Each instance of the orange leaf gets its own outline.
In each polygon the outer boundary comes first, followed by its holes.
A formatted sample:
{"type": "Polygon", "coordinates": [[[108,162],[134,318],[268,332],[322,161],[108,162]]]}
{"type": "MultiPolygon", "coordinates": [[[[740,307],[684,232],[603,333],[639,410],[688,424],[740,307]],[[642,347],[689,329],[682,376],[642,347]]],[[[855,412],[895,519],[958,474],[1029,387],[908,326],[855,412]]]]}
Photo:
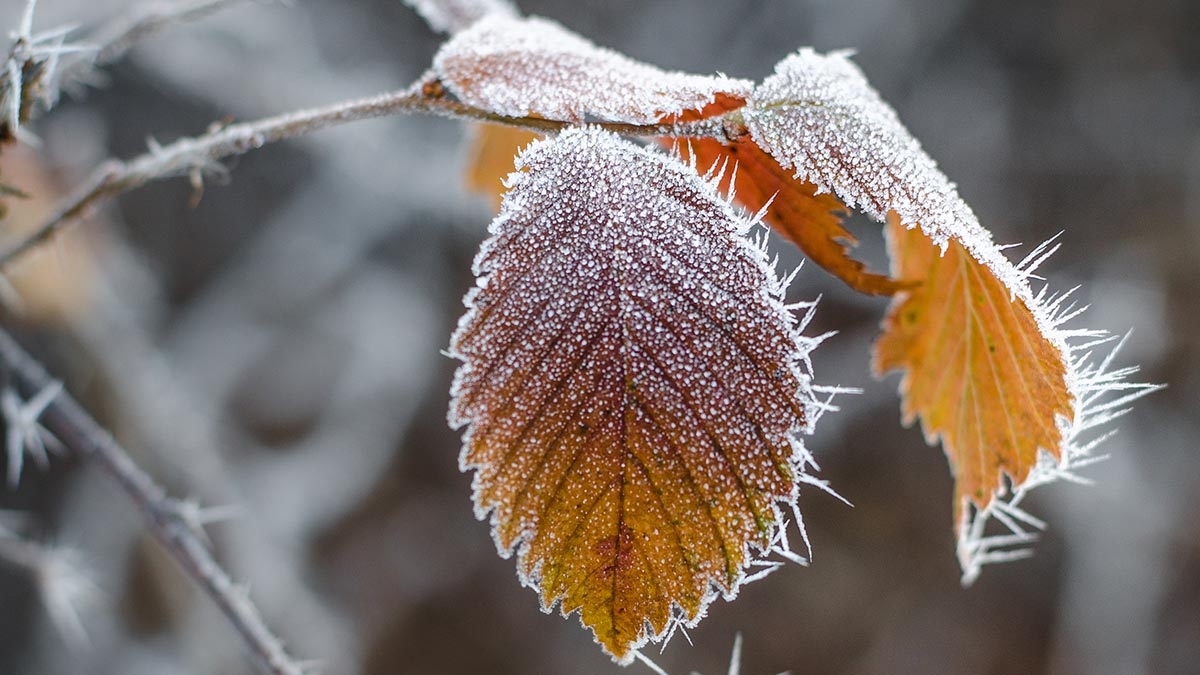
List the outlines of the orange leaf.
{"type": "Polygon", "coordinates": [[[958,241],[952,239],[943,255],[920,228],[904,228],[894,214],[889,216],[887,231],[895,276],[922,284],[896,297],[884,323],[884,332],[876,344],[874,369],[878,375],[894,369],[906,370],[901,386],[904,424],[909,425],[920,415],[926,439],[931,444],[941,439],[955,477],[954,521],[961,528],[968,503],[983,511],[1005,487],[1003,475],[1009,476],[1014,486],[1023,484],[1042,450],[1060,460],[1063,435],[1057,423],[1058,416],[1073,420],[1074,408],[1063,352],[1047,338],[1027,303],[1014,295],[989,267],[976,260],[958,241]]]}
{"type": "Polygon", "coordinates": [[[682,155],[694,156],[697,166],[703,168],[727,161],[738,169],[733,184],[737,201],[752,212],[757,212],[770,202],[763,219],[777,231],[802,250],[807,257],[859,292],[877,295],[891,295],[906,286],[887,276],[868,272],[862,262],[850,257],[849,250],[857,241],[842,225],[842,215],[848,210],[832,193],[817,193],[817,186],[797,179],[747,137],[728,145],[713,139],[693,139],[682,148],[682,155]]]}
{"type": "Polygon", "coordinates": [[[465,184],[468,189],[490,198],[496,211],[500,208],[501,199],[505,191],[503,181],[514,169],[514,157],[525,147],[542,136],[534,132],[506,125],[490,124],[471,124],[465,184]]]}
{"type": "Polygon", "coordinates": [[[460,466],[475,470],[474,497],[479,517],[490,517],[498,549],[506,556],[517,550],[520,579],[539,590],[543,607],[579,614],[605,650],[623,663],[641,643],[663,636],[674,620],[693,625],[717,593],[731,599],[746,577],[746,569],[780,544],[778,502],[793,506],[811,458],[793,434],[807,428],[817,409],[803,365],[809,346],[798,334],[762,252],[742,237],[743,222],[709,184],[675,159],[592,128],[565,131],[556,139],[536,143],[518,159],[519,172],[476,262],[479,284],[467,297],[468,310],[452,340],[451,352],[465,362],[457,373],[450,419],[455,426],[468,425],[460,466]]]}

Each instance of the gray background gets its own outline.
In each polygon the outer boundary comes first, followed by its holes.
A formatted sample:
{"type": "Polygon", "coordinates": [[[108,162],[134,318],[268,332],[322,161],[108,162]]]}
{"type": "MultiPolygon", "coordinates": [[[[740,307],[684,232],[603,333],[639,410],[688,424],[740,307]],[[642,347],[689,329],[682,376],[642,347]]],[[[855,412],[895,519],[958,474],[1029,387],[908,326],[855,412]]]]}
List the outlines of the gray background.
{"type": "MultiPolygon", "coordinates": [[[[663,67],[760,79],[795,48],[856,49],[857,61],[1001,242],[1037,243],[1063,229],[1064,249],[1041,270],[1059,289],[1083,283],[1079,298],[1094,306],[1077,324],[1134,333],[1120,361],[1171,387],[1138,404],[1106,447],[1111,459],[1087,471],[1097,487],[1057,485],[1035,494],[1030,509],[1051,523],[1032,560],[989,568],[970,590],[959,587],[950,522],[951,481],[943,454],[900,426],[896,377],[873,381],[867,354],[887,302],[852,295],[814,266],[802,271],[793,289],[797,298],[825,294],[813,331],[840,330],[814,357],[820,380],[865,389],[824,420],[810,443],[827,477],[855,508],[810,491],[801,500],[816,554],[811,568],[789,567],[745,589],[734,603],[716,602],[688,642],[678,636],[656,660],[671,673],[723,673],[735,632],[746,634],[744,672],[1186,673],[1200,663],[1200,467],[1196,448],[1200,360],[1200,3],[1178,0],[1014,0],[606,1],[522,2],[522,10],[554,18],[598,42],[663,67]]],[[[440,355],[471,281],[469,265],[490,217],[488,203],[461,190],[463,125],[438,118],[394,118],[355,124],[237,158],[228,186],[211,183],[195,209],[185,180],[157,184],[121,198],[89,227],[99,271],[84,280],[96,297],[67,323],[7,322],[170,488],[208,503],[242,505],[242,517],[212,530],[218,551],[298,655],[323,660],[329,673],[617,673],[576,621],[543,614],[471,513],[468,476],[457,472],[458,437],[443,422],[453,362],[440,355]]],[[[69,187],[105,156],[139,155],[150,135],[162,142],[201,132],[213,120],[251,118],[405,86],[425,69],[440,39],[400,0],[297,1],[294,7],[247,5],[151,39],[106,71],[109,81],[38,121],[42,162],[58,184],[69,187]]],[[[28,573],[0,561],[0,673],[249,673],[237,638],[140,530],[137,515],[96,471],[61,460],[50,473],[31,471],[15,491],[0,491],[0,507],[24,511],[22,531],[32,539],[80,549],[101,595],[84,617],[91,646],[69,650],[38,604],[28,573]]],[[[37,26],[104,21],[132,3],[115,0],[43,0],[37,26]]],[[[879,226],[856,218],[861,255],[883,266],[879,226]]],[[[13,26],[21,1],[2,0],[0,27],[13,26]]],[[[787,268],[800,261],[792,249],[777,245],[787,268]]]]}

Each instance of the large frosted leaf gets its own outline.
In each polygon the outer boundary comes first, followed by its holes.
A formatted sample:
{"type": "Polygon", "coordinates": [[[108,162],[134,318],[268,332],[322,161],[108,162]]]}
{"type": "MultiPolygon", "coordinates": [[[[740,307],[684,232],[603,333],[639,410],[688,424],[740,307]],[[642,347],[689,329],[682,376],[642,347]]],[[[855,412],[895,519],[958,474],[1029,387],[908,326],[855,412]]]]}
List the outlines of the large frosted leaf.
{"type": "Polygon", "coordinates": [[[731,597],[769,550],[787,554],[779,506],[794,507],[800,482],[816,482],[805,473],[811,459],[795,435],[808,429],[818,410],[804,363],[814,341],[801,338],[761,250],[743,237],[747,224],[696,172],[666,154],[635,146],[596,129],[578,129],[533,145],[519,157],[502,209],[476,262],[477,285],[467,297],[468,310],[452,339],[451,352],[465,362],[456,376],[450,422],[468,426],[460,465],[475,472],[474,495],[478,516],[490,518],[501,555],[517,552],[520,579],[538,589],[545,609],[559,604],[564,615],[577,611],[606,651],[626,663],[637,646],[668,631],[673,622],[695,624],[715,595],[731,597]]]}

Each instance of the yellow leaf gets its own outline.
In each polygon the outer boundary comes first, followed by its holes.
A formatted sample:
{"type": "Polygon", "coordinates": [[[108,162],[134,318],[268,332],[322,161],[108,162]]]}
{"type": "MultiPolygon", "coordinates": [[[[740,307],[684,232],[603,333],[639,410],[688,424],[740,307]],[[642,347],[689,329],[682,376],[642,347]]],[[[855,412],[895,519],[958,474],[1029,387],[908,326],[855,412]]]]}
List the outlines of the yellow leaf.
{"type": "Polygon", "coordinates": [[[451,341],[451,353],[465,361],[456,378],[450,420],[456,426],[468,425],[460,465],[473,471],[477,515],[490,518],[498,549],[506,556],[516,550],[521,581],[538,589],[544,608],[579,614],[606,652],[627,663],[638,645],[663,635],[675,620],[692,626],[715,595],[734,596],[750,565],[780,545],[780,503],[793,507],[810,458],[794,434],[807,430],[816,406],[804,364],[809,344],[799,336],[763,254],[741,234],[744,223],[712,186],[666,154],[637,146],[595,129],[576,129],[530,147],[517,162],[521,168],[475,264],[480,282],[467,298],[468,311],[451,341]]]}
{"type": "Polygon", "coordinates": [[[991,269],[978,261],[956,240],[951,240],[943,255],[920,228],[905,228],[894,214],[890,214],[887,229],[894,276],[921,285],[896,297],[884,323],[884,331],[876,345],[874,367],[878,375],[897,368],[906,371],[901,385],[904,424],[909,425],[919,416],[928,443],[941,439],[955,478],[954,515],[960,529],[969,503],[983,511],[1003,488],[1006,474],[1014,486],[1023,484],[1037,460],[1039,449],[1061,459],[1062,436],[1057,416],[1074,419],[1073,398],[1067,382],[1068,367],[1061,350],[1046,337],[1029,307],[997,278],[991,269]]]}

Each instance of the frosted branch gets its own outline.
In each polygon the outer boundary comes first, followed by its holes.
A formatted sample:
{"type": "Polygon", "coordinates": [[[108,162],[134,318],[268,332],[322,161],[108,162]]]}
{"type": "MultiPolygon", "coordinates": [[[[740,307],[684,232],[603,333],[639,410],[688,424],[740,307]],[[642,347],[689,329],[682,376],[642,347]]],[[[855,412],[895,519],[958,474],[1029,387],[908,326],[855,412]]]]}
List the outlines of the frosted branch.
{"type": "MultiPolygon", "coordinates": [[[[222,171],[220,160],[250,152],[271,143],[351,122],[399,114],[423,113],[510,125],[550,133],[570,127],[571,123],[531,117],[509,117],[462,103],[446,96],[438,80],[427,75],[405,90],[317,108],[288,113],[255,121],[214,128],[202,136],[181,139],[165,146],[152,146],[147,153],[127,161],[110,160],[103,164],[53,212],[52,216],[30,232],[0,248],[0,268],[46,241],[63,228],[85,216],[99,204],[113,197],[155,181],[178,176],[190,176],[198,183],[204,174],[222,171]]],[[[704,137],[725,139],[737,134],[736,122],[715,117],[697,121],[668,124],[605,123],[597,125],[620,134],[645,136],[704,137]]]]}
{"type": "Polygon", "coordinates": [[[57,391],[55,383],[40,364],[30,356],[5,332],[0,329],[0,362],[8,371],[12,386],[24,392],[56,391],[40,412],[41,425],[67,448],[96,463],[115,480],[145,518],[149,530],[188,575],[192,577],[213,600],[241,636],[260,671],[266,675],[304,675],[305,667],[289,656],[282,643],[270,630],[242,587],[236,585],[215,559],[198,531],[196,509],[169,496],[163,487],[138,466],[124,449],[66,392],[57,391]]]}
{"type": "Polygon", "coordinates": [[[55,79],[56,86],[50,97],[56,96],[58,88],[71,92],[90,82],[92,70],[109,65],[119,60],[140,42],[173,26],[206,18],[228,7],[249,2],[249,0],[176,0],[169,2],[158,0],[145,4],[109,25],[91,32],[87,41],[93,47],[73,58],[64,60],[55,79]]]}

